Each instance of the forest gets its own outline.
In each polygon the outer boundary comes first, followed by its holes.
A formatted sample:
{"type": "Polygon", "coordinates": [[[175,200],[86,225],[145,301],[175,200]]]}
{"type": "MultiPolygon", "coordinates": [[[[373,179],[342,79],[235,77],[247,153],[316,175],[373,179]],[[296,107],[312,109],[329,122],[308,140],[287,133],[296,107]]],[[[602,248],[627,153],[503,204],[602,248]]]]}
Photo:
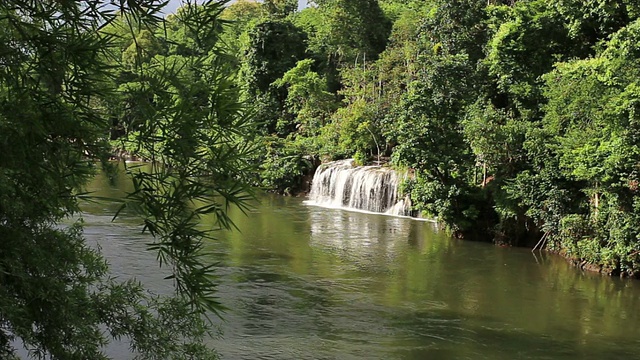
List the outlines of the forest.
{"type": "Polygon", "coordinates": [[[221,18],[232,21],[221,37],[236,57],[237,86],[243,89],[242,98],[252,104],[261,151],[253,159],[260,169],[256,185],[291,194],[304,190],[304,178],[321,161],[353,157],[360,164],[383,160],[390,166],[411,171],[414,176],[404,184],[403,191],[411,196],[414,210],[438,219],[456,237],[511,245],[543,247],[608,273],[634,277],[640,267],[639,126],[637,78],[640,70],[640,5],[633,1],[559,1],[319,0],[298,12],[294,1],[266,1],[262,4],[246,0],[233,3],[222,12],[221,18]]]}
{"type": "Polygon", "coordinates": [[[100,358],[105,326],[110,337],[130,337],[134,349],[152,358],[214,358],[199,339],[207,330],[201,314],[223,310],[215,294],[212,266],[202,262],[202,248],[210,234],[196,227],[200,216],[214,213],[221,228],[233,227],[224,211],[229,203],[243,206],[255,187],[290,195],[303,193],[310,175],[321,162],[353,157],[359,165],[376,162],[412,173],[401,188],[411,199],[414,211],[439,221],[455,237],[507,245],[542,248],[562,254],[579,265],[619,276],[640,277],[640,111],[640,3],[634,0],[454,0],[315,0],[301,10],[295,0],[186,2],[175,14],[162,14],[163,1],[74,2],[13,0],[0,3],[0,239],[0,325],[0,357],[10,357],[15,336],[54,358],[100,358]],[[159,164],[151,173],[129,169],[136,189],[121,206],[140,214],[145,230],[157,240],[148,247],[173,271],[177,297],[164,300],[147,294],[138,283],[110,280],[104,260],[82,240],[82,221],[64,230],[55,224],[77,213],[84,183],[117,152],[159,164]],[[206,202],[214,194],[221,202],[206,202]],[[185,338],[174,339],[178,328],[185,338]]]}

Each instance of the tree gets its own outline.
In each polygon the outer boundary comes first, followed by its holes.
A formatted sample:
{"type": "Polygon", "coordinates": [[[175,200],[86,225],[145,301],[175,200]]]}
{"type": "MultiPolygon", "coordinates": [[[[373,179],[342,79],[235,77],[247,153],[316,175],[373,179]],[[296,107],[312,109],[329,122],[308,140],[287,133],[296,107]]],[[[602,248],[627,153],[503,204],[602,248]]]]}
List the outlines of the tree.
{"type": "Polygon", "coordinates": [[[268,13],[275,17],[283,18],[288,16],[292,14],[297,10],[298,6],[298,0],[265,0],[264,5],[266,6],[268,13]]]}
{"type": "Polygon", "coordinates": [[[320,128],[326,124],[328,115],[331,113],[336,105],[335,97],[327,91],[327,87],[326,80],[316,72],[312,70],[314,61],[311,59],[305,59],[297,62],[296,66],[286,72],[283,77],[275,81],[273,85],[279,88],[286,88],[287,96],[285,103],[286,109],[295,119],[291,125],[295,128],[298,134],[311,137],[317,135],[320,128]]]}
{"type": "Polygon", "coordinates": [[[391,22],[385,16],[377,0],[319,0],[313,2],[317,4],[317,8],[305,9],[297,19],[309,33],[309,51],[317,62],[320,73],[324,75],[328,82],[329,91],[336,93],[341,87],[341,78],[340,71],[343,67],[359,63],[373,62],[385,48],[391,28],[391,22]]]}
{"type": "Polygon", "coordinates": [[[439,219],[454,233],[460,236],[481,238],[490,234],[494,213],[488,204],[486,193],[475,184],[476,162],[472,150],[465,138],[462,124],[468,107],[475,102],[480,93],[482,78],[476,68],[482,57],[482,44],[486,35],[483,25],[485,15],[482,1],[458,1],[454,2],[434,1],[428,16],[417,20],[419,24],[415,30],[414,43],[409,48],[417,52],[418,56],[408,55],[406,90],[401,97],[400,105],[395,111],[398,116],[394,130],[387,131],[396,145],[392,157],[397,164],[415,169],[416,176],[407,187],[415,208],[439,219]],[[462,25],[460,30],[454,29],[457,23],[462,25]]]}
{"type": "Polygon", "coordinates": [[[337,65],[343,62],[352,63],[358,57],[362,61],[367,58],[372,61],[376,59],[378,54],[384,50],[391,27],[390,23],[381,10],[377,0],[366,0],[362,1],[348,0],[317,0],[318,8],[323,21],[317,31],[310,47],[314,52],[326,54],[337,59],[337,65]]]}
{"type": "MultiPolygon", "coordinates": [[[[230,78],[231,74],[216,40],[219,29],[217,19],[223,4],[209,1],[200,5],[188,4],[178,16],[193,40],[189,53],[193,55],[182,63],[146,54],[135,63],[142,91],[154,85],[154,97],[146,99],[145,118],[135,130],[136,147],[155,160],[152,172],[130,171],[136,188],[124,204],[141,214],[145,229],[155,238],[149,249],[157,251],[162,266],[169,266],[176,289],[175,296],[165,298],[147,293],[135,280],[120,282],[110,278],[107,265],[97,249],[89,247],[83,239],[81,221],[69,227],[58,226],[59,221],[77,213],[81,187],[96,172],[95,160],[106,160],[111,149],[107,139],[111,125],[105,105],[111,103],[118,71],[114,71],[112,46],[123,47],[123,42],[103,30],[118,17],[99,0],[79,2],[13,0],[0,2],[0,150],[4,154],[0,159],[0,300],[0,358],[13,356],[12,341],[19,340],[39,358],[70,359],[103,359],[102,346],[112,338],[127,338],[139,358],[215,358],[215,352],[204,344],[210,311],[220,311],[212,278],[213,267],[204,262],[202,247],[209,234],[196,227],[200,215],[213,213],[221,226],[229,226],[224,204],[212,200],[212,195],[220,195],[228,203],[243,204],[243,180],[248,170],[244,159],[250,149],[245,137],[249,124],[230,78]],[[207,199],[207,205],[194,207],[194,201],[207,199]]],[[[145,31],[160,28],[162,2],[148,1],[121,3],[120,14],[144,35],[139,39],[152,40],[145,31]]]]}
{"type": "Polygon", "coordinates": [[[639,261],[638,254],[639,198],[637,192],[638,172],[637,165],[640,160],[640,143],[637,135],[638,123],[637,111],[640,93],[634,80],[638,75],[640,27],[637,20],[616,32],[597,56],[591,59],[577,60],[557,64],[555,70],[544,76],[545,94],[548,100],[540,127],[525,146],[537,168],[542,169],[537,173],[527,172],[518,176],[513,187],[508,189],[514,197],[529,207],[528,214],[542,224],[547,235],[549,247],[578,259],[605,266],[607,271],[637,276],[639,261]]]}
{"type": "Polygon", "coordinates": [[[461,234],[469,230],[477,219],[480,210],[473,199],[477,191],[474,183],[470,185],[468,180],[473,178],[475,163],[468,145],[464,140],[459,121],[473,86],[468,75],[472,70],[467,55],[448,55],[429,58],[425,58],[423,64],[428,62],[424,72],[418,75],[418,79],[411,83],[402,103],[403,112],[400,117],[397,132],[397,145],[394,150],[394,160],[400,164],[416,169],[416,184],[412,189],[411,195],[417,210],[426,212],[432,216],[436,216],[454,232],[461,234]]]}
{"type": "Polygon", "coordinates": [[[257,121],[264,125],[264,131],[269,134],[276,133],[285,137],[291,130],[288,124],[292,123],[291,119],[285,119],[284,126],[278,127],[278,123],[286,113],[285,109],[287,96],[286,89],[274,85],[274,82],[281,78],[285,73],[295,66],[297,62],[305,57],[306,47],[305,43],[306,37],[303,32],[288,20],[267,19],[254,25],[248,32],[248,44],[245,45],[244,58],[242,69],[242,78],[246,90],[245,95],[248,100],[255,105],[257,121]]]}
{"type": "Polygon", "coordinates": [[[221,15],[221,19],[229,21],[228,27],[226,25],[220,39],[228,46],[233,54],[239,57],[242,52],[243,43],[247,40],[243,39],[247,36],[247,31],[256,23],[262,21],[267,15],[265,7],[260,3],[254,0],[240,0],[227,5],[221,15]]]}
{"type": "MultiPolygon", "coordinates": [[[[559,160],[547,145],[550,138],[557,136],[556,129],[542,129],[542,119],[549,116],[544,105],[548,101],[566,101],[566,94],[545,95],[545,74],[554,73],[553,69],[569,59],[583,59],[593,56],[601,45],[621,27],[627,25],[635,7],[626,2],[599,1],[587,3],[576,1],[532,1],[488,7],[488,27],[491,35],[486,48],[487,55],[480,67],[486,78],[482,95],[474,105],[468,109],[464,124],[465,133],[478,159],[484,166],[488,175],[492,178],[493,197],[500,220],[495,232],[507,238],[529,237],[527,243],[536,242],[542,236],[549,240],[552,229],[557,229],[564,212],[574,212],[585,199],[573,182],[558,170],[559,160]]],[[[577,116],[584,110],[591,111],[593,105],[573,108],[577,116]]],[[[600,91],[593,87],[594,94],[600,91]]]]}

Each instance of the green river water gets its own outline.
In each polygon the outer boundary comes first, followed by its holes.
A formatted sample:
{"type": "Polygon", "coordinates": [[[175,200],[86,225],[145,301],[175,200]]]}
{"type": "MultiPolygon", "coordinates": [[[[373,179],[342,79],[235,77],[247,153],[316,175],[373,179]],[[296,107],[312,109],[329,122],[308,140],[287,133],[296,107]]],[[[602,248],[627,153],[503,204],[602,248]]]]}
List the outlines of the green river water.
{"type": "MultiPolygon", "coordinates": [[[[640,358],[640,281],[624,280],[583,272],[572,267],[559,257],[538,253],[534,256],[528,249],[508,248],[451,239],[429,222],[309,206],[301,199],[262,194],[247,215],[232,209],[231,214],[240,231],[218,232],[217,241],[210,245],[212,263],[219,263],[220,301],[229,308],[220,324],[222,337],[210,340],[224,359],[624,359],[640,358]]],[[[83,205],[87,240],[99,245],[112,266],[112,271],[122,279],[134,276],[158,292],[171,292],[171,284],[164,280],[166,271],[157,267],[154,254],[144,251],[149,239],[141,233],[136,219],[125,214],[115,224],[110,221],[117,204],[101,201],[83,205]]],[[[101,174],[89,188],[97,196],[119,197],[128,188],[120,177],[112,184],[101,174]]],[[[114,346],[109,352],[113,357],[127,359],[126,353],[114,346]]]]}

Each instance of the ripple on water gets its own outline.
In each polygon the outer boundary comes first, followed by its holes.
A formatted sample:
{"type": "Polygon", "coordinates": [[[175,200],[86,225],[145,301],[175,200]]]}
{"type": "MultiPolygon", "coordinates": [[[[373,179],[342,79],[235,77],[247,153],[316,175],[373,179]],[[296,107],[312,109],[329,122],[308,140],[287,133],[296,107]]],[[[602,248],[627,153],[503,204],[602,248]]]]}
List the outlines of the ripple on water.
{"type": "MultiPolygon", "coordinates": [[[[544,257],[544,264],[537,264],[529,252],[449,239],[434,230],[431,224],[403,219],[304,206],[300,199],[265,196],[248,215],[231,210],[230,215],[243,231],[216,234],[219,240],[212,247],[211,261],[220,263],[218,297],[229,309],[224,315],[224,338],[210,340],[226,360],[251,359],[421,360],[426,359],[631,359],[640,355],[640,312],[634,310],[640,306],[640,283],[592,276],[582,276],[563,262],[544,257]]],[[[155,254],[144,251],[149,240],[129,218],[114,225],[102,204],[86,215],[86,233],[90,240],[101,245],[116,275],[124,277],[134,274],[155,290],[167,284],[155,261],[155,254]]],[[[108,354],[118,359],[121,352],[108,354]]]]}

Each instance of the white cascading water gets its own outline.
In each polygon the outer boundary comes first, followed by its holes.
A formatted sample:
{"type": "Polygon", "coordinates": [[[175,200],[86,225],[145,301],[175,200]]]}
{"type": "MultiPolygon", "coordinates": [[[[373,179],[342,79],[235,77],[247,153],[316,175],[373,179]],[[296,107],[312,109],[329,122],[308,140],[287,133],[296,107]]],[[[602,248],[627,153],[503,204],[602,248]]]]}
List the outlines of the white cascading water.
{"type": "Polygon", "coordinates": [[[353,209],[399,216],[409,216],[411,204],[408,198],[399,198],[398,185],[402,179],[396,171],[379,166],[355,166],[352,159],[324,163],[315,172],[309,196],[310,204],[322,206],[353,209]]]}

